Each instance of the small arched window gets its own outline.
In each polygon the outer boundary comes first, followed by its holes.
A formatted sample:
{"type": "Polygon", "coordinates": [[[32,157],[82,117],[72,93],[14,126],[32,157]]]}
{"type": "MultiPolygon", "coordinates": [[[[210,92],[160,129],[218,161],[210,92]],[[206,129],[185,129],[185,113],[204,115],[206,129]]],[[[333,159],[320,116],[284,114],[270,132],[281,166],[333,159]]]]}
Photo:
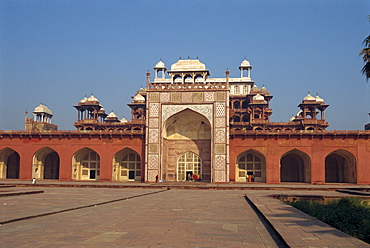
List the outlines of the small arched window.
{"type": "Polygon", "coordinates": [[[234,104],[234,109],[240,109],[240,102],[239,101],[235,101],[234,104]]]}

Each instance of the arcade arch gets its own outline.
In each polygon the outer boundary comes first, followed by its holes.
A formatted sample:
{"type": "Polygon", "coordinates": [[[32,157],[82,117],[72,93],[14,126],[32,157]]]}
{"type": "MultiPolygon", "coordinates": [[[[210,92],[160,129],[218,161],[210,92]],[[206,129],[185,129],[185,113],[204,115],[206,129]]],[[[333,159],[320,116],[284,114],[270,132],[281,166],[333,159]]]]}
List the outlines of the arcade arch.
{"type": "Polygon", "coordinates": [[[311,171],[310,164],[311,164],[309,156],[305,153],[296,149],[290,151],[283,155],[280,161],[280,182],[301,182],[310,183],[311,177],[311,171]]]}
{"type": "Polygon", "coordinates": [[[0,178],[3,179],[19,179],[20,161],[20,157],[18,153],[12,149],[7,147],[1,150],[0,151],[0,178]]]}
{"type": "Polygon", "coordinates": [[[264,156],[260,153],[256,151],[251,149],[241,154],[237,157],[236,168],[236,181],[239,182],[246,182],[248,177],[248,175],[252,175],[254,179],[255,182],[264,182],[266,181],[265,177],[266,173],[266,161],[265,156],[264,156]]]}
{"type": "Polygon", "coordinates": [[[118,181],[141,181],[141,160],[139,154],[132,150],[128,148],[126,148],[121,150],[116,153],[113,159],[113,180],[118,181]]]}
{"type": "Polygon", "coordinates": [[[99,180],[100,174],[100,158],[98,154],[93,150],[89,148],[86,147],[81,149],[74,154],[72,158],[72,179],[77,180],[99,180]]]}
{"type": "Polygon", "coordinates": [[[33,157],[32,172],[32,178],[41,179],[59,179],[59,155],[52,149],[48,147],[44,147],[39,150],[35,153],[33,157]]]}
{"type": "Polygon", "coordinates": [[[350,152],[340,149],[335,151],[334,151],[328,155],[325,159],[325,183],[356,183],[357,179],[356,178],[356,161],[354,156],[350,152]]]}

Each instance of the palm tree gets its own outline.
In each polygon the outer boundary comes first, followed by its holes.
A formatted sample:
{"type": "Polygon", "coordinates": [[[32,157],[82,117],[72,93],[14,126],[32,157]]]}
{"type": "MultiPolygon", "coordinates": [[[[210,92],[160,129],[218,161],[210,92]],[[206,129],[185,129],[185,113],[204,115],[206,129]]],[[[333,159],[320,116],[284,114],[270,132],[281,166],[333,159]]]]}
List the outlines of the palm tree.
{"type": "MultiPolygon", "coordinates": [[[[365,46],[360,53],[363,57],[365,64],[362,69],[361,72],[366,76],[366,80],[368,80],[370,77],[370,35],[364,39],[363,43],[365,46]]],[[[368,15],[368,19],[370,23],[370,15],[368,15]]]]}
{"type": "Polygon", "coordinates": [[[362,69],[361,72],[365,75],[367,80],[370,78],[370,34],[368,37],[367,36],[363,42],[363,43],[365,46],[360,53],[363,57],[365,64],[362,69]]]}

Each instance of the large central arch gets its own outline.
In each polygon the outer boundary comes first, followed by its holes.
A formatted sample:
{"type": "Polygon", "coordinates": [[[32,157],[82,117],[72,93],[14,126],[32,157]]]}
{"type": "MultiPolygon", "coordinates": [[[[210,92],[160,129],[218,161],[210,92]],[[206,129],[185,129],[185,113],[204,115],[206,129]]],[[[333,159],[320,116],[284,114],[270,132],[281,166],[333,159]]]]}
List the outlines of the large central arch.
{"type": "Polygon", "coordinates": [[[189,154],[188,152],[199,155],[199,159],[202,161],[200,170],[202,181],[211,181],[211,127],[210,123],[206,117],[190,109],[186,109],[169,117],[164,124],[162,137],[163,141],[163,172],[162,177],[164,180],[175,181],[177,180],[182,181],[182,176],[179,175],[178,164],[178,159],[184,154],[189,154]]]}

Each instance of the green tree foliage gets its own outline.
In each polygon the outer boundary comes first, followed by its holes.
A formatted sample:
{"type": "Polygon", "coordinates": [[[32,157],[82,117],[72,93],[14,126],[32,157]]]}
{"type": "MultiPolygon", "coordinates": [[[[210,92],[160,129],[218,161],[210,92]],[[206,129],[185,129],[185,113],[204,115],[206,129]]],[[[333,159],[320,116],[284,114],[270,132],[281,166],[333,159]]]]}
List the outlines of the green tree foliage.
{"type": "Polygon", "coordinates": [[[343,198],[339,200],[335,200],[331,201],[327,204],[322,204],[317,202],[311,201],[303,201],[290,202],[289,204],[298,209],[340,230],[348,234],[364,241],[370,244],[370,208],[368,204],[360,199],[353,197],[348,198],[343,198]]]}

